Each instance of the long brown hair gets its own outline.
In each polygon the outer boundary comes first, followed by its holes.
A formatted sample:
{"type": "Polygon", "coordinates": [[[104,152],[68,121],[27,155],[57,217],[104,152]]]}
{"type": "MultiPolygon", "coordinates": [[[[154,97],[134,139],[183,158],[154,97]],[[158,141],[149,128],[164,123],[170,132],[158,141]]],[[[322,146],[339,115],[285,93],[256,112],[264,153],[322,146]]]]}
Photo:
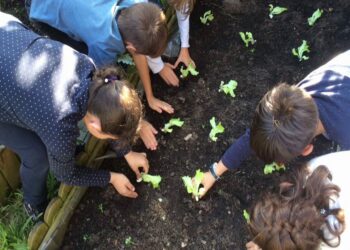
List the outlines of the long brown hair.
{"type": "Polygon", "coordinates": [[[317,250],[322,241],[331,247],[335,247],[340,244],[340,234],[345,230],[344,214],[343,210],[339,208],[329,208],[330,200],[339,197],[340,188],[328,180],[332,178],[327,166],[319,166],[309,177],[306,167],[299,168],[288,177],[287,181],[281,182],[278,193],[269,193],[261,198],[255,205],[251,211],[249,226],[250,231],[253,237],[253,241],[260,247],[265,250],[317,250]],[[333,216],[336,220],[336,230],[328,218],[333,216]]]}

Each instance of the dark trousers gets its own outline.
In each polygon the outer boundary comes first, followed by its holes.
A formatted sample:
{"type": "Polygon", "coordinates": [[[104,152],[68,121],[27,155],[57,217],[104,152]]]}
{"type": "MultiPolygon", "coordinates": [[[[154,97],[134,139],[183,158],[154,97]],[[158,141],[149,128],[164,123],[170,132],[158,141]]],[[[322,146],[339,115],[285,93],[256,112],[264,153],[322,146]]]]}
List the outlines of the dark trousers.
{"type": "Polygon", "coordinates": [[[49,169],[49,165],[46,148],[40,138],[34,133],[30,131],[13,125],[5,124],[0,122],[0,143],[11,149],[19,155],[21,159],[20,173],[25,202],[27,202],[36,207],[41,207],[45,205],[47,201],[47,193],[46,180],[49,169]]]}

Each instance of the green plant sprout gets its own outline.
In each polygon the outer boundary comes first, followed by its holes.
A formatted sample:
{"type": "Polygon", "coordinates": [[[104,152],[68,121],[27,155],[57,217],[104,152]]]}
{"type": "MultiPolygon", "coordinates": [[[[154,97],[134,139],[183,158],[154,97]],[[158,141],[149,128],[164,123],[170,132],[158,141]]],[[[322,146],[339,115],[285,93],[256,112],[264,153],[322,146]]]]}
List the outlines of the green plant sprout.
{"type": "Polygon", "coordinates": [[[125,242],[124,242],[127,247],[129,247],[135,244],[133,241],[131,236],[128,236],[125,240],[125,242]]]}
{"type": "Polygon", "coordinates": [[[271,174],[276,171],[282,171],[283,169],[283,172],[286,168],[284,164],[280,165],[278,165],[278,164],[274,162],[270,164],[266,164],[264,168],[264,174],[266,175],[271,174]]]}
{"type": "Polygon", "coordinates": [[[173,118],[169,120],[169,122],[165,124],[163,128],[161,130],[162,132],[167,133],[172,133],[173,131],[172,127],[174,126],[181,127],[183,126],[184,122],[183,120],[182,122],[180,118],[173,118]]]}
{"type": "Polygon", "coordinates": [[[98,209],[103,215],[104,211],[103,205],[101,202],[98,206],[98,209]]]}
{"type": "Polygon", "coordinates": [[[301,45],[299,46],[297,50],[294,47],[292,50],[293,55],[298,57],[299,59],[299,61],[307,60],[310,58],[307,56],[303,54],[306,52],[310,52],[309,47],[306,40],[303,40],[301,45]]]}
{"type": "Polygon", "coordinates": [[[322,16],[323,12],[323,10],[319,9],[317,9],[312,15],[312,16],[308,18],[308,22],[309,26],[313,26],[318,19],[322,16]]]}
{"type": "Polygon", "coordinates": [[[217,141],[217,139],[218,139],[216,135],[220,133],[223,133],[225,129],[224,128],[221,123],[220,121],[218,124],[216,124],[215,117],[212,117],[210,120],[210,124],[212,128],[210,132],[209,137],[212,141],[217,141]]]}
{"type": "Polygon", "coordinates": [[[195,66],[194,68],[193,63],[190,63],[186,69],[183,68],[183,66],[181,66],[180,71],[181,73],[180,78],[184,79],[184,78],[188,77],[189,73],[193,76],[197,76],[199,73],[200,72],[196,71],[195,66]]]}
{"type": "Polygon", "coordinates": [[[202,15],[204,16],[200,17],[200,20],[202,24],[209,25],[212,20],[213,22],[214,17],[213,12],[212,14],[211,10],[207,11],[202,15]]]}
{"type": "Polygon", "coordinates": [[[121,55],[120,55],[117,60],[117,63],[122,63],[126,65],[135,65],[135,64],[132,58],[129,53],[125,53],[121,55]]]}
{"type": "Polygon", "coordinates": [[[223,81],[221,81],[220,85],[219,92],[223,92],[227,95],[229,95],[234,98],[235,96],[234,90],[237,88],[237,83],[238,85],[237,81],[233,80],[231,80],[226,84],[225,85],[223,81]]]}
{"type": "Polygon", "coordinates": [[[275,8],[272,4],[269,4],[269,11],[270,11],[269,15],[270,19],[272,19],[274,15],[278,15],[288,10],[287,8],[283,7],[276,6],[275,8]]]}
{"type": "Polygon", "coordinates": [[[84,234],[83,236],[83,240],[86,242],[90,240],[90,236],[88,234],[84,234]]]}
{"type": "Polygon", "coordinates": [[[160,183],[162,178],[160,177],[162,176],[157,175],[153,175],[142,173],[141,174],[142,181],[149,183],[151,183],[151,184],[154,189],[159,188],[159,183],[160,183]]]}
{"type": "Polygon", "coordinates": [[[183,176],[182,179],[186,188],[188,193],[193,195],[195,197],[196,201],[198,201],[200,196],[204,194],[204,188],[200,188],[201,181],[202,181],[204,177],[204,173],[199,170],[200,169],[196,170],[196,173],[193,181],[192,182],[192,178],[188,176],[183,176]]]}
{"type": "Polygon", "coordinates": [[[248,47],[249,45],[250,42],[252,46],[253,45],[256,43],[256,39],[255,41],[251,32],[239,32],[241,38],[245,44],[245,47],[248,47]]]}
{"type": "Polygon", "coordinates": [[[247,211],[247,210],[244,209],[243,212],[243,216],[247,223],[251,222],[250,221],[250,215],[247,211]]]}

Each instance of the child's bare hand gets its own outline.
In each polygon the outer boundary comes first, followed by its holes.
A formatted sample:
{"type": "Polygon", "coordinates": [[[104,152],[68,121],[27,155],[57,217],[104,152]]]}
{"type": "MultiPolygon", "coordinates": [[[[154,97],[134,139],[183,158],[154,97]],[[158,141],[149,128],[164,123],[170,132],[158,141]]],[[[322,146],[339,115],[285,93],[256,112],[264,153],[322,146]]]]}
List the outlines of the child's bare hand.
{"type": "MultiPolygon", "coordinates": [[[[214,184],[216,181],[212,174],[211,175],[210,171],[208,171],[204,173],[204,176],[201,182],[201,183],[203,186],[203,191],[200,196],[199,198],[202,198],[210,189],[214,184]]],[[[194,182],[194,179],[193,180],[194,182]]]]}
{"type": "Polygon", "coordinates": [[[136,178],[139,179],[141,178],[140,168],[142,168],[144,173],[148,173],[149,169],[149,163],[147,158],[146,153],[141,153],[130,151],[129,153],[124,156],[130,167],[136,175],[136,178]]]}
{"type": "Polygon", "coordinates": [[[158,144],[155,136],[158,132],[150,123],[145,120],[142,120],[141,123],[140,136],[145,145],[147,149],[154,150],[156,150],[158,144]]]}
{"type": "Polygon", "coordinates": [[[148,101],[150,108],[158,112],[158,113],[162,113],[163,110],[171,115],[174,111],[173,107],[169,104],[165,102],[153,97],[150,101],[149,99],[148,101]]]}
{"type": "Polygon", "coordinates": [[[195,63],[190,56],[188,48],[181,48],[181,50],[179,54],[178,58],[174,65],[172,65],[173,70],[174,69],[177,68],[178,64],[181,62],[185,64],[187,68],[190,65],[188,64],[192,64],[193,67],[196,67],[195,63]]]}
{"type": "Polygon", "coordinates": [[[262,250],[259,246],[252,241],[248,242],[246,245],[246,249],[249,250],[262,250]]]}
{"type": "Polygon", "coordinates": [[[171,65],[169,63],[165,63],[163,68],[159,73],[159,74],[165,82],[169,85],[177,87],[179,86],[179,80],[175,73],[174,72],[171,65]]]}
{"type": "Polygon", "coordinates": [[[114,187],[120,195],[131,198],[135,198],[139,195],[135,192],[135,187],[131,184],[129,180],[126,176],[122,174],[116,173],[111,172],[111,177],[110,182],[114,187]]]}

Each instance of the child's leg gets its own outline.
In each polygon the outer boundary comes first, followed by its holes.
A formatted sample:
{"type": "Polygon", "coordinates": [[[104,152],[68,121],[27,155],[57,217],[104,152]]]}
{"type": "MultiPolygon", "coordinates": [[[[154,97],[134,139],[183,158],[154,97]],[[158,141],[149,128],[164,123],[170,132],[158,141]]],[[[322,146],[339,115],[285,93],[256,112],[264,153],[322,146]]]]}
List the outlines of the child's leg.
{"type": "Polygon", "coordinates": [[[47,202],[47,193],[46,180],[49,168],[49,165],[46,148],[44,144],[36,134],[28,130],[12,125],[0,123],[0,144],[3,144],[8,147],[19,155],[21,159],[20,173],[25,202],[29,203],[33,207],[42,210],[47,202]]]}

